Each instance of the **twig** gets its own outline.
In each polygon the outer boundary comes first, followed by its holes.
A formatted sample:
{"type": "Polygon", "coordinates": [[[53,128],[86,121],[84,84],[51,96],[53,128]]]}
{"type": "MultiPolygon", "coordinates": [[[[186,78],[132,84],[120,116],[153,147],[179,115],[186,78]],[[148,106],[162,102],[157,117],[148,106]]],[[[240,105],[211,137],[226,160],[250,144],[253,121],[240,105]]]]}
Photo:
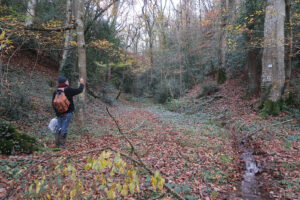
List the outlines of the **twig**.
{"type": "MultiPolygon", "coordinates": [[[[132,152],[133,152],[136,157],[137,157],[138,161],[134,160],[132,157],[128,156],[127,158],[131,159],[146,170],[149,174],[154,175],[154,172],[147,167],[141,159],[137,152],[136,151],[133,144],[132,143],[128,138],[122,131],[117,121],[112,115],[109,111],[107,106],[106,109],[110,117],[112,118],[116,125],[118,129],[120,134],[124,137],[126,141],[130,144],[132,152]]],[[[168,185],[164,184],[164,188],[170,193],[177,198],[181,200],[182,200],[186,199],[179,194],[170,188],[168,185]]]]}
{"type": "Polygon", "coordinates": [[[260,131],[268,127],[275,126],[286,123],[294,120],[292,119],[289,120],[273,124],[268,125],[260,128],[248,134],[241,139],[241,141],[246,139],[247,138],[248,138],[254,135],[260,131]]]}

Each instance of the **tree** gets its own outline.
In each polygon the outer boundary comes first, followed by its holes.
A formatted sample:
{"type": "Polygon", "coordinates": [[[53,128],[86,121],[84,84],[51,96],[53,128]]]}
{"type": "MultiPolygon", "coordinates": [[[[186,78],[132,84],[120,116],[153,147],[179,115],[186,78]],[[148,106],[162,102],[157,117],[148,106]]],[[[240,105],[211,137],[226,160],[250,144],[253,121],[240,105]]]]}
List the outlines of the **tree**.
{"type": "Polygon", "coordinates": [[[261,69],[262,68],[261,63],[262,56],[260,49],[262,43],[256,42],[261,40],[263,37],[262,30],[263,32],[263,22],[264,16],[262,11],[265,6],[264,0],[254,0],[250,1],[245,1],[245,12],[241,14],[241,18],[247,28],[244,34],[245,36],[248,49],[247,54],[247,58],[246,62],[248,75],[248,93],[250,96],[257,93],[260,89],[261,69]]]}
{"type": "Polygon", "coordinates": [[[267,100],[276,103],[281,99],[283,92],[286,78],[285,71],[285,66],[284,57],[285,53],[284,48],[284,40],[285,42],[284,33],[284,25],[286,12],[285,7],[285,0],[268,0],[266,10],[264,28],[264,46],[262,62],[262,81],[261,85],[262,89],[267,95],[267,100]]]}
{"type": "Polygon", "coordinates": [[[35,10],[36,0],[28,0],[27,6],[27,10],[25,24],[27,26],[31,26],[33,24],[33,20],[35,15],[35,10]]]}
{"type": "Polygon", "coordinates": [[[285,35],[286,33],[285,40],[285,45],[286,43],[285,50],[285,73],[286,79],[284,89],[283,99],[285,100],[289,98],[289,89],[288,91],[290,81],[291,81],[292,62],[293,46],[293,31],[291,15],[291,1],[289,0],[285,0],[286,7],[285,8],[286,12],[285,29],[286,30],[285,35]]]}
{"type": "MultiPolygon", "coordinates": [[[[65,35],[64,49],[63,52],[62,59],[61,61],[59,70],[60,72],[61,73],[66,62],[68,56],[70,44],[70,35],[71,31],[70,30],[66,30],[65,35]]],[[[67,0],[66,5],[66,18],[65,25],[66,27],[69,26],[70,21],[72,12],[71,7],[71,0],[67,0]]]]}
{"type": "MultiPolygon", "coordinates": [[[[153,3],[146,0],[144,0],[144,3],[142,9],[142,17],[145,23],[145,27],[147,34],[149,38],[148,39],[150,59],[151,69],[154,65],[153,51],[154,37],[154,28],[156,19],[155,15],[156,5],[157,7],[156,2],[153,3]]],[[[151,75],[152,73],[152,69],[151,70],[151,75]]]]}
{"type": "Polygon", "coordinates": [[[221,0],[220,3],[220,19],[221,17],[220,24],[220,32],[219,43],[218,68],[219,66],[218,70],[217,79],[218,83],[223,83],[226,79],[226,54],[227,48],[226,41],[227,33],[226,29],[228,24],[230,21],[230,16],[234,14],[230,12],[234,6],[234,0],[221,0]]]}
{"type": "MultiPolygon", "coordinates": [[[[85,82],[87,80],[86,69],[86,50],[84,32],[84,0],[77,0],[75,4],[76,18],[77,28],[76,26],[77,38],[78,58],[79,77],[84,79],[85,82]]],[[[81,95],[79,95],[79,119],[81,123],[84,121],[85,117],[85,89],[81,95]]]]}

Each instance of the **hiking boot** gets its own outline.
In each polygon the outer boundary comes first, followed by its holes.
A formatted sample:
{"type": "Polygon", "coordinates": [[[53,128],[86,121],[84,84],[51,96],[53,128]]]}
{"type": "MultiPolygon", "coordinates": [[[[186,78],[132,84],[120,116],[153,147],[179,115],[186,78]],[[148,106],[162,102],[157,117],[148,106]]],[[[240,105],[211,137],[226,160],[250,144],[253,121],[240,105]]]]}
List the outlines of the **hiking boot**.
{"type": "Polygon", "coordinates": [[[66,148],[65,144],[66,140],[67,133],[63,133],[65,134],[59,134],[60,147],[62,148],[66,148]]]}
{"type": "Polygon", "coordinates": [[[60,148],[60,137],[59,139],[60,136],[61,135],[56,133],[55,136],[55,142],[56,148],[60,148]]]}

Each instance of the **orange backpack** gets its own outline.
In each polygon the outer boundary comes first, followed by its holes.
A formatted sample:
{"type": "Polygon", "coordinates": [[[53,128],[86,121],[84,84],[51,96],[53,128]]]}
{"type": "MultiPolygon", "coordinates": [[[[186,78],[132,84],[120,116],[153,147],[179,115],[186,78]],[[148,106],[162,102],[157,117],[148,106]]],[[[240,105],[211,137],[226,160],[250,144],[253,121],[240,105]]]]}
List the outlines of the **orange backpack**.
{"type": "Polygon", "coordinates": [[[64,88],[61,89],[57,89],[55,97],[53,101],[53,105],[57,112],[59,113],[63,113],[67,111],[69,107],[70,103],[66,96],[65,97],[64,88]]]}

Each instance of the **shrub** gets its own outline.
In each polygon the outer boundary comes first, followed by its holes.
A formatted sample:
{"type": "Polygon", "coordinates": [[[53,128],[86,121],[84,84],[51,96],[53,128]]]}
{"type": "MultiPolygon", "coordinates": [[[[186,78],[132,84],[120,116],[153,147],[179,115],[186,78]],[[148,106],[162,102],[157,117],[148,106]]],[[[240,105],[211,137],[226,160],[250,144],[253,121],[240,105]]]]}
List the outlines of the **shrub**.
{"type": "Polygon", "coordinates": [[[34,151],[38,150],[38,145],[36,139],[24,133],[19,132],[10,124],[6,122],[2,121],[0,121],[0,153],[11,155],[14,151],[25,153],[31,153],[34,151]]]}
{"type": "Polygon", "coordinates": [[[177,112],[182,113],[188,106],[189,108],[189,105],[187,101],[178,99],[173,99],[165,105],[166,109],[173,112],[177,112]]]}
{"type": "Polygon", "coordinates": [[[155,102],[163,104],[164,103],[168,100],[169,97],[171,97],[169,90],[169,89],[166,84],[163,84],[161,85],[155,90],[154,95],[154,100],[155,102]]]}

